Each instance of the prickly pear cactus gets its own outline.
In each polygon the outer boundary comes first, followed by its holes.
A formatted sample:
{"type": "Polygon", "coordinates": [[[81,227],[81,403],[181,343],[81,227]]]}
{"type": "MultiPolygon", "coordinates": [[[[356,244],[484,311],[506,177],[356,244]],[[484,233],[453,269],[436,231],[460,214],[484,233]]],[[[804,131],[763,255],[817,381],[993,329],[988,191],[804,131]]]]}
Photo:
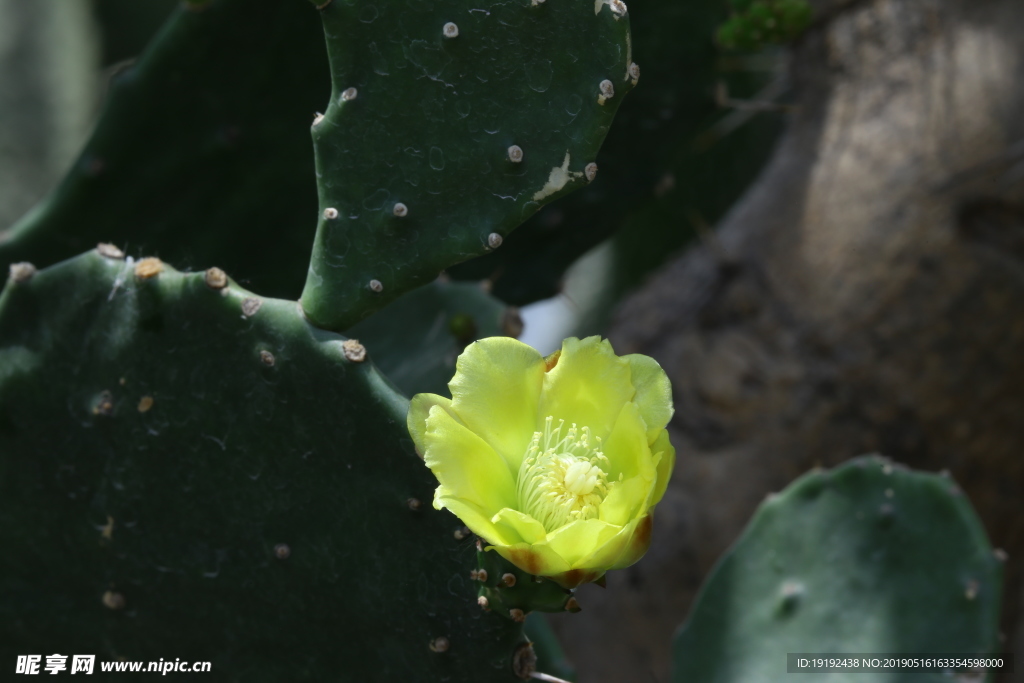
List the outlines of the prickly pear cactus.
{"type": "Polygon", "coordinates": [[[108,246],[38,272],[25,265],[15,269],[0,299],[0,535],[9,551],[0,560],[0,618],[5,643],[18,652],[91,652],[104,659],[155,660],[166,655],[212,662],[214,671],[246,680],[513,681],[526,664],[520,625],[480,612],[469,570],[476,554],[472,539],[455,537],[461,525],[449,514],[430,508],[434,479],[413,452],[404,427],[407,402],[373,366],[365,348],[307,324],[294,302],[262,298],[240,288],[217,269],[185,275],[154,259],[132,262],[108,246]]]}
{"type": "Polygon", "coordinates": [[[0,264],[26,261],[42,266],[64,260],[104,242],[116,243],[136,254],[156,254],[183,269],[201,269],[215,263],[265,295],[294,298],[300,294],[316,220],[314,158],[307,133],[310,120],[329,95],[330,73],[318,14],[300,0],[213,0],[195,5],[182,3],[144,54],[112,78],[106,105],[88,144],[55,191],[12,227],[0,226],[0,264]]]}
{"type": "Polygon", "coordinates": [[[405,295],[376,314],[362,321],[347,331],[348,336],[359,340],[372,349],[375,365],[408,397],[424,391],[450,396],[447,385],[455,370],[456,359],[466,345],[478,339],[493,336],[518,336],[524,326],[516,309],[507,307],[475,284],[438,280],[405,295]]]}
{"type": "Polygon", "coordinates": [[[321,216],[301,306],[313,323],[327,329],[345,329],[398,295],[435,277],[442,268],[501,247],[504,236],[545,204],[597,178],[596,155],[620,103],[639,75],[632,61],[627,7],[621,0],[542,2],[538,0],[488,1],[469,7],[455,0],[424,3],[385,1],[368,4],[336,0],[320,5],[331,62],[333,91],[326,110],[313,124],[321,216]]]}
{"type": "MultiPolygon", "coordinates": [[[[1004,558],[990,547],[979,519],[954,482],[947,477],[910,471],[876,456],[855,459],[831,471],[809,473],[761,506],[743,535],[721,561],[703,587],[689,618],[674,640],[674,678],[675,682],[789,681],[786,653],[956,653],[986,655],[998,651],[998,620],[1004,558]]],[[[862,673],[829,673],[828,681],[864,681],[862,673]]],[[[912,681],[949,681],[943,673],[914,673],[912,681]]],[[[906,671],[884,680],[911,680],[906,671]]]]}

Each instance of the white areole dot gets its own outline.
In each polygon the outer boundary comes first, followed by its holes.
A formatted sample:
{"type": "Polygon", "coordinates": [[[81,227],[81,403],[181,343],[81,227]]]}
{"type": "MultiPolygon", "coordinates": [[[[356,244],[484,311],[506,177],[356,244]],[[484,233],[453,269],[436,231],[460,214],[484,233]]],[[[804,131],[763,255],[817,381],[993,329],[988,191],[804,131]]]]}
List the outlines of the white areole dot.
{"type": "Polygon", "coordinates": [[[459,34],[459,30],[456,24],[452,22],[449,22],[444,25],[443,30],[443,34],[445,38],[456,38],[459,34]]]}
{"type": "Polygon", "coordinates": [[[358,95],[358,90],[354,87],[350,87],[343,91],[340,97],[341,101],[345,102],[354,100],[358,95]]]}

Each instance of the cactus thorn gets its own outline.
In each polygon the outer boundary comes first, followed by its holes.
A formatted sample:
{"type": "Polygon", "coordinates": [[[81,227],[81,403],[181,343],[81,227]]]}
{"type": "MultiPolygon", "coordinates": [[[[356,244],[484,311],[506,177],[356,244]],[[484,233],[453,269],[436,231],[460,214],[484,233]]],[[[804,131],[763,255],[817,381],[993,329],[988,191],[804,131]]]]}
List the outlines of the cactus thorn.
{"type": "Polygon", "coordinates": [[[429,645],[430,650],[436,653],[441,653],[445,652],[449,649],[450,645],[449,639],[443,636],[439,636],[431,641],[429,645]]]}
{"type": "Polygon", "coordinates": [[[637,84],[640,76],[640,67],[633,61],[628,68],[628,78],[630,78],[634,86],[637,84]]]}
{"type": "Polygon", "coordinates": [[[447,22],[443,27],[443,33],[444,37],[450,39],[458,37],[459,34],[459,30],[456,24],[452,22],[447,22]]]}
{"type": "Polygon", "coordinates": [[[489,609],[489,602],[486,596],[479,596],[477,599],[477,603],[481,608],[485,609],[489,609]]]}
{"type": "Polygon", "coordinates": [[[539,672],[534,672],[529,676],[537,680],[543,681],[546,683],[570,683],[570,682],[552,675],[539,672]]]}
{"type": "Polygon", "coordinates": [[[37,271],[34,265],[28,262],[12,263],[9,268],[9,275],[11,280],[16,283],[23,283],[29,281],[37,271]]]}
{"type": "Polygon", "coordinates": [[[979,585],[977,581],[973,579],[967,580],[965,591],[965,598],[970,601],[972,601],[977,597],[979,589],[979,585]]]}
{"type": "Polygon", "coordinates": [[[407,505],[409,509],[413,511],[417,511],[421,508],[422,504],[420,500],[416,498],[412,497],[407,500],[407,505]]]}
{"type": "Polygon", "coordinates": [[[536,655],[532,643],[527,642],[518,646],[513,655],[512,666],[514,674],[521,679],[526,680],[530,678],[535,673],[536,667],[536,655]]]}
{"type": "Polygon", "coordinates": [[[291,553],[290,546],[284,543],[279,543],[274,546],[273,551],[276,558],[281,560],[288,559],[291,553]]]}
{"type": "Polygon", "coordinates": [[[565,606],[566,611],[573,613],[579,613],[582,609],[579,604],[575,597],[570,597],[565,606]]]}
{"type": "Polygon", "coordinates": [[[620,0],[609,0],[608,4],[615,17],[618,19],[624,16],[628,13],[628,9],[625,3],[620,0]]]}
{"type": "Polygon", "coordinates": [[[520,623],[524,623],[526,615],[522,609],[517,608],[513,608],[509,610],[509,614],[513,621],[520,623]]]}
{"type": "Polygon", "coordinates": [[[114,245],[107,243],[99,243],[96,248],[97,252],[102,256],[113,259],[123,259],[125,256],[124,252],[114,245]]]}
{"type": "Polygon", "coordinates": [[[522,162],[523,158],[523,152],[522,148],[517,145],[511,145],[507,151],[509,160],[514,163],[518,163],[522,162]]]}
{"type": "Polygon", "coordinates": [[[893,498],[894,494],[894,490],[890,488],[885,490],[884,495],[888,498],[893,498]]]}
{"type": "Polygon", "coordinates": [[[324,119],[324,115],[320,112],[316,112],[313,121],[312,126],[315,127],[321,123],[324,119]]]}
{"type": "Polygon", "coordinates": [[[515,586],[516,582],[516,576],[511,573],[506,573],[502,575],[502,581],[506,586],[511,587],[515,586]]]}
{"type": "Polygon", "coordinates": [[[588,182],[592,182],[596,177],[598,171],[598,167],[596,163],[592,162],[587,164],[584,170],[585,176],[588,182]]]}
{"type": "Polygon", "coordinates": [[[270,351],[264,350],[260,350],[260,356],[261,362],[265,365],[269,367],[273,367],[276,362],[274,355],[270,351]]]}
{"type": "Polygon", "coordinates": [[[405,204],[401,202],[397,202],[393,208],[393,214],[397,217],[405,217],[408,213],[408,208],[405,204]]]}
{"type": "Polygon", "coordinates": [[[318,10],[322,10],[326,8],[327,6],[331,4],[332,0],[326,0],[326,1],[320,4],[316,5],[316,9],[318,10]]]}
{"type": "Polygon", "coordinates": [[[138,403],[137,408],[138,412],[142,413],[146,413],[151,409],[154,404],[154,400],[152,396],[145,395],[141,398],[138,403]]]}
{"type": "Polygon", "coordinates": [[[606,101],[614,97],[615,93],[614,85],[611,80],[605,79],[600,82],[599,87],[598,103],[603,106],[606,101]]]}
{"type": "Polygon", "coordinates": [[[383,291],[383,284],[379,280],[375,279],[371,279],[368,285],[371,290],[376,293],[379,293],[383,291]]]}
{"type": "Polygon", "coordinates": [[[205,271],[204,278],[205,284],[211,288],[211,289],[220,290],[226,287],[228,283],[227,274],[221,269],[216,267],[212,267],[205,271]]]}
{"type": "Polygon", "coordinates": [[[463,526],[455,530],[453,534],[456,540],[463,540],[471,535],[471,532],[468,527],[463,526]]]}
{"type": "Polygon", "coordinates": [[[491,233],[488,237],[487,243],[489,248],[496,249],[502,245],[503,240],[502,236],[497,233],[491,233]]]}
{"type": "Polygon", "coordinates": [[[114,411],[113,397],[110,391],[103,390],[99,395],[93,405],[92,411],[94,415],[103,416],[112,416],[114,411]]]}
{"type": "Polygon", "coordinates": [[[354,87],[349,87],[341,93],[340,99],[343,102],[351,101],[357,98],[358,90],[354,87]]]}
{"type": "Polygon", "coordinates": [[[125,597],[120,593],[112,591],[106,591],[102,597],[102,601],[103,605],[112,610],[119,610],[125,607],[125,597]]]}
{"type": "Polygon", "coordinates": [[[243,300],[241,308],[244,317],[253,317],[260,309],[262,305],[262,300],[255,297],[248,297],[243,300]]]}
{"type": "Polygon", "coordinates": [[[488,578],[488,573],[486,569],[480,568],[471,571],[470,576],[472,580],[476,580],[482,582],[486,582],[488,578]]]}
{"type": "Polygon", "coordinates": [[[537,6],[541,4],[544,4],[545,0],[532,0],[532,6],[537,6]]]}
{"type": "Polygon", "coordinates": [[[114,519],[111,515],[107,515],[107,523],[102,527],[101,532],[101,537],[107,540],[112,540],[112,534],[114,529],[115,523],[114,519]]]}
{"type": "Polygon", "coordinates": [[[1000,562],[1006,562],[1008,558],[1008,554],[1002,549],[997,548],[993,552],[995,559],[1000,562]]]}
{"type": "Polygon", "coordinates": [[[159,258],[151,257],[141,259],[136,265],[134,271],[137,278],[142,279],[150,279],[160,274],[163,270],[163,263],[159,258]]]}
{"type": "MultiPolygon", "coordinates": [[[[360,343],[357,339],[348,339],[342,343],[342,347],[343,353],[346,359],[352,362],[361,363],[366,359],[366,351],[365,346],[360,343]]],[[[412,507],[411,501],[417,499],[410,499],[410,508],[417,509],[412,507]]]]}
{"type": "Polygon", "coordinates": [[[339,216],[339,212],[334,207],[329,207],[324,210],[323,215],[324,220],[334,220],[339,216]]]}

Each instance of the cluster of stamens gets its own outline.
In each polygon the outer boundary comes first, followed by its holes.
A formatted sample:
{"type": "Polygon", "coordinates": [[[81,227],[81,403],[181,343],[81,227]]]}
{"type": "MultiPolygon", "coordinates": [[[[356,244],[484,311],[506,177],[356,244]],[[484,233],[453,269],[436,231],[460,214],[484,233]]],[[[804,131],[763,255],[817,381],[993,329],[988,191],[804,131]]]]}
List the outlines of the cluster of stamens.
{"type": "Polygon", "coordinates": [[[535,432],[521,464],[517,485],[518,508],[540,522],[549,533],[570,522],[597,517],[600,505],[609,490],[606,471],[608,460],[601,450],[601,438],[592,436],[588,427],[577,428],[575,423],[562,435],[565,420],[559,420],[556,427],[552,415],[545,419],[544,432],[535,432]]]}

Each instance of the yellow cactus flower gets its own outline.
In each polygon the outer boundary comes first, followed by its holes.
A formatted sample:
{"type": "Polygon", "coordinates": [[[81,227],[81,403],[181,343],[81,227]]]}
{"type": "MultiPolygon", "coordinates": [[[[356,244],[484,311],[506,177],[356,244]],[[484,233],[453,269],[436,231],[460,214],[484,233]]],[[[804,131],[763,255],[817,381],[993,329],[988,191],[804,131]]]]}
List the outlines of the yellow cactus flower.
{"type": "Polygon", "coordinates": [[[433,507],[448,509],[503,557],[530,574],[548,577],[567,589],[602,578],[606,571],[632,565],[648,550],[652,527],[651,510],[663,497],[676,457],[665,428],[673,412],[669,380],[655,360],[643,355],[616,356],[609,342],[598,337],[565,339],[561,349],[546,359],[529,346],[512,338],[492,337],[470,344],[458,359],[455,376],[449,384],[453,399],[422,393],[412,399],[407,424],[417,450],[439,481],[433,507]]]}

